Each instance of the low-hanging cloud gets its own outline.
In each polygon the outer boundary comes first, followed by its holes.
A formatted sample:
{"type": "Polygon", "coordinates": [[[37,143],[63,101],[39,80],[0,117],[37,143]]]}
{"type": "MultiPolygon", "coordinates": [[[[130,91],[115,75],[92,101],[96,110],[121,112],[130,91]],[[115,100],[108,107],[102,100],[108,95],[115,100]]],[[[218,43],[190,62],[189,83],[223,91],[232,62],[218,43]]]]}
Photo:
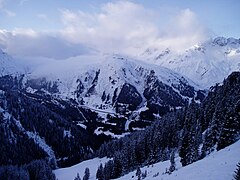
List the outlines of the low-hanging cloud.
{"type": "Polygon", "coordinates": [[[9,32],[0,32],[0,45],[6,49],[10,54],[25,56],[40,56],[61,59],[79,55],[88,52],[89,47],[103,52],[112,53],[122,53],[131,55],[135,55],[140,53],[147,48],[152,47],[161,49],[170,48],[176,51],[180,51],[185,49],[208,38],[209,34],[205,27],[199,22],[197,16],[189,9],[180,10],[176,13],[170,14],[166,17],[155,11],[144,7],[142,5],[127,1],[118,1],[109,3],[103,4],[97,12],[92,13],[80,11],[74,11],[67,9],[60,10],[60,16],[63,26],[63,28],[53,34],[51,33],[41,33],[30,30],[21,30],[9,32]],[[165,19],[167,17],[170,19],[165,19]]]}
{"type": "Polygon", "coordinates": [[[74,43],[85,43],[100,49],[101,51],[116,52],[126,52],[130,53],[134,48],[139,48],[144,43],[148,43],[147,41],[151,40],[151,38],[156,38],[158,33],[157,26],[151,21],[154,17],[154,12],[146,9],[141,5],[125,1],[120,1],[115,3],[108,3],[102,6],[100,13],[86,13],[82,11],[75,12],[68,10],[62,10],[62,21],[65,27],[62,31],[62,35],[70,41],[74,43]]]}
{"type": "Polygon", "coordinates": [[[38,33],[30,29],[19,29],[11,32],[5,31],[0,31],[0,45],[5,51],[14,56],[18,56],[23,57],[27,56],[30,57],[45,57],[57,59],[63,59],[88,53],[90,49],[86,47],[79,44],[80,45],[74,45],[61,38],[61,37],[57,35],[53,35],[46,33],[38,33]]]}

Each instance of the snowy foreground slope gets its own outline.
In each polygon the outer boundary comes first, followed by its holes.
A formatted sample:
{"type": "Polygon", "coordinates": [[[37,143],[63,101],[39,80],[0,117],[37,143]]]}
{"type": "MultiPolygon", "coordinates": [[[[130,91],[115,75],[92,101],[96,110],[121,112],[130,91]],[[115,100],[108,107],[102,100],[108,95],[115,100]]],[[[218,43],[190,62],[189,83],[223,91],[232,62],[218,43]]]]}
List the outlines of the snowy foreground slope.
{"type": "Polygon", "coordinates": [[[76,176],[78,172],[81,178],[82,178],[84,174],[85,169],[87,166],[90,170],[90,179],[96,179],[96,174],[95,172],[97,171],[98,167],[101,163],[103,164],[107,162],[110,159],[104,158],[95,158],[95,159],[84,161],[78,164],[71,167],[65,168],[61,168],[57,170],[54,171],[55,174],[57,179],[60,180],[73,180],[76,176]]]}
{"type": "MultiPolygon", "coordinates": [[[[176,165],[177,170],[170,175],[165,173],[170,166],[170,161],[168,161],[157,163],[152,166],[146,167],[141,168],[141,173],[147,171],[147,175],[146,180],[156,179],[167,180],[204,180],[232,180],[234,172],[236,168],[236,164],[240,161],[240,141],[239,141],[229,146],[222,150],[215,152],[211,154],[205,158],[187,166],[181,168],[180,159],[176,157],[176,165]]],[[[108,160],[105,158],[101,159],[97,158],[96,159],[88,160],[71,167],[59,169],[54,172],[58,180],[73,179],[76,177],[76,174],[79,173],[81,178],[83,177],[85,168],[88,167],[90,170],[90,179],[96,179],[96,174],[97,168],[102,162],[103,164],[108,160]]],[[[136,170],[118,179],[123,180],[137,179],[136,174],[136,170]]]]}

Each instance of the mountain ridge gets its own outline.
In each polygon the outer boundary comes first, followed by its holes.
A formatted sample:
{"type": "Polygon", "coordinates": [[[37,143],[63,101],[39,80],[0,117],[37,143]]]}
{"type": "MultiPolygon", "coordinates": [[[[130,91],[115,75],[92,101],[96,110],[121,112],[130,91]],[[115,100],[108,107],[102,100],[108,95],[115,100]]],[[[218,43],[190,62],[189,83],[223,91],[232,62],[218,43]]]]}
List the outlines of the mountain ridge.
{"type": "Polygon", "coordinates": [[[177,53],[173,51],[169,48],[162,50],[155,48],[146,50],[141,54],[137,56],[138,58],[151,63],[166,67],[180,73],[194,81],[195,83],[199,84],[201,88],[208,88],[212,86],[216,83],[222,82],[231,72],[240,70],[240,60],[239,62],[240,54],[240,39],[219,37],[208,40],[202,43],[197,44],[187,49],[183,52],[177,53]]]}

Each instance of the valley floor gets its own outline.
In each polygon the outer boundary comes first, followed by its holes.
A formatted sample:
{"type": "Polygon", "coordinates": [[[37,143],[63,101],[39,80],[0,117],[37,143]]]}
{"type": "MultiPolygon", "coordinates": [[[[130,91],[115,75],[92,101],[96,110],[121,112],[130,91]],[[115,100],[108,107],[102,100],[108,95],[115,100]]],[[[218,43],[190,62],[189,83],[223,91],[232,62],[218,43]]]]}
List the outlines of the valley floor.
{"type": "MultiPolygon", "coordinates": [[[[184,180],[188,179],[195,180],[232,180],[234,172],[236,168],[236,164],[240,161],[240,139],[239,141],[230,146],[229,146],[222,150],[213,153],[202,160],[196,162],[187,166],[182,167],[180,162],[180,158],[176,158],[176,166],[177,170],[170,175],[165,173],[170,166],[170,161],[161,162],[157,163],[152,166],[146,166],[141,168],[141,172],[147,171],[147,176],[144,180],[149,180],[153,179],[160,180],[184,180]]],[[[109,159],[105,158],[102,159],[96,158],[91,160],[85,161],[74,166],[68,168],[64,168],[56,170],[55,171],[56,176],[58,180],[73,180],[78,172],[82,179],[86,166],[90,169],[90,180],[96,179],[96,171],[101,162],[103,164],[109,159]]],[[[136,170],[124,176],[119,178],[119,180],[137,180],[136,174],[136,170]]]]}

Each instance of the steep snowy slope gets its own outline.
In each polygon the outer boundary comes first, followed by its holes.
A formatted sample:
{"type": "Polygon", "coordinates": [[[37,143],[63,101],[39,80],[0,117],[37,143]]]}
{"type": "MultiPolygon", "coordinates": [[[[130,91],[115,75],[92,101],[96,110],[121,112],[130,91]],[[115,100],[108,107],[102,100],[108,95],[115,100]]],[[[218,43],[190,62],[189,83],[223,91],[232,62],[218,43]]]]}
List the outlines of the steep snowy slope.
{"type": "Polygon", "coordinates": [[[166,68],[148,64],[124,57],[116,55],[105,55],[101,56],[90,56],[82,57],[61,61],[53,61],[45,65],[41,66],[31,73],[27,78],[33,81],[28,85],[34,84],[34,80],[38,81],[39,79],[43,78],[47,81],[55,82],[58,89],[56,94],[63,97],[74,98],[84,101],[84,104],[98,109],[100,105],[107,104],[105,108],[114,103],[113,96],[118,96],[124,84],[129,84],[133,86],[136,91],[140,93],[142,99],[143,97],[143,93],[147,85],[147,77],[151,74],[157,78],[160,81],[168,86],[172,87],[174,91],[180,95],[188,97],[189,96],[181,94],[183,86],[190,86],[196,90],[200,90],[198,86],[190,80],[166,68]]]}
{"type": "Polygon", "coordinates": [[[166,67],[186,76],[191,79],[198,84],[203,88],[208,88],[216,83],[222,82],[231,72],[235,71],[240,70],[240,39],[218,37],[212,40],[207,41],[204,43],[196,45],[188,49],[182,53],[176,53],[169,49],[162,51],[155,49],[148,49],[142,54],[137,58],[141,58],[144,61],[166,67]]]}
{"type": "MultiPolygon", "coordinates": [[[[146,166],[140,169],[143,173],[147,170],[147,175],[146,180],[156,179],[171,180],[187,180],[185,179],[200,180],[204,179],[213,180],[232,180],[233,176],[236,166],[240,159],[239,160],[240,151],[239,153],[240,145],[240,141],[239,141],[222,150],[215,152],[211,154],[205,158],[187,166],[183,167],[181,166],[179,158],[176,158],[176,166],[177,170],[170,175],[164,172],[170,167],[170,162],[166,161],[157,163],[152,166],[146,166]]],[[[81,178],[82,178],[84,174],[84,170],[87,166],[90,170],[90,180],[96,179],[96,173],[97,169],[100,165],[100,163],[104,164],[106,162],[106,158],[101,159],[95,158],[97,159],[88,160],[71,167],[59,169],[55,171],[56,176],[59,180],[64,179],[73,179],[78,172],[81,178]]],[[[135,171],[117,179],[122,180],[128,180],[132,179],[135,180],[137,179],[136,175],[136,171],[135,171]]]]}
{"type": "MultiPolygon", "coordinates": [[[[170,168],[170,163],[169,161],[157,163],[152,167],[143,167],[141,170],[143,173],[146,169],[148,173],[146,179],[147,180],[155,179],[174,180],[187,180],[185,179],[200,180],[204,179],[213,180],[232,180],[233,176],[236,166],[239,161],[240,153],[239,151],[240,147],[240,140],[234,144],[224,149],[217,152],[212,153],[207,157],[194,163],[184,167],[182,167],[178,161],[177,164],[178,166],[176,171],[175,171],[170,175],[165,173],[166,169],[170,168]]],[[[128,180],[133,176],[137,179],[135,175],[136,171],[122,177],[118,179],[123,180],[128,180]]]]}

